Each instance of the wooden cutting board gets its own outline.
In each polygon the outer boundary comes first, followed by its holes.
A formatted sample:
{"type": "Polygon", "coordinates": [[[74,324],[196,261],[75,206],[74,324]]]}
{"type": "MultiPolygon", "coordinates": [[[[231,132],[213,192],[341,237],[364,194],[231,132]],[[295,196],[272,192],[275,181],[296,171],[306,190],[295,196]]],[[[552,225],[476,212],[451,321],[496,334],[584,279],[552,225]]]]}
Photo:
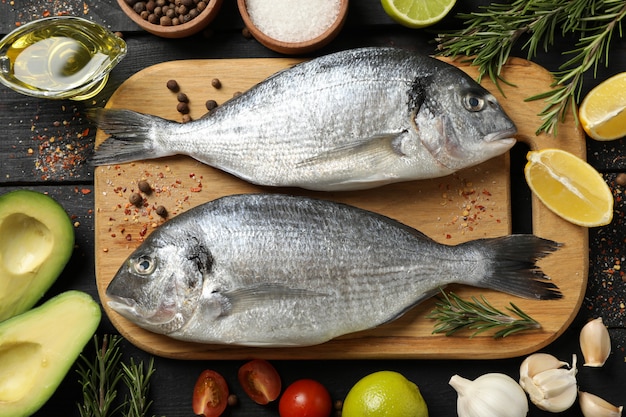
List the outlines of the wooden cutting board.
{"type": "MultiPolygon", "coordinates": [[[[395,184],[365,191],[334,193],[319,193],[290,189],[274,189],[255,186],[182,156],[95,168],[96,215],[95,222],[97,286],[105,311],[120,333],[138,347],[155,355],[183,359],[244,359],[252,357],[274,359],[440,358],[499,358],[525,355],[542,348],[557,338],[573,320],[582,302],[587,282],[588,262],[588,230],[563,221],[535,199],[532,206],[533,230],[536,235],[564,243],[559,251],[540,261],[540,265],[564,294],[563,299],[551,301],[527,300],[491,291],[455,286],[449,288],[464,298],[484,295],[495,308],[504,309],[512,302],[541,323],[542,329],[495,340],[488,333],[472,338],[466,333],[449,337],[432,334],[434,322],[425,316],[433,309],[435,299],[425,301],[397,321],[370,330],[344,336],[318,346],[297,348],[247,348],[182,342],[142,330],[107,307],[105,289],[125,259],[149,233],[164,221],[155,211],[160,204],[168,210],[170,218],[197,205],[224,195],[253,192],[280,192],[309,195],[343,202],[385,214],[420,230],[441,243],[452,244],[479,238],[505,235],[511,232],[511,193],[508,154],[444,178],[395,184]],[[146,180],[154,189],[140,209],[129,204],[129,196],[138,190],[139,180],[146,180]]],[[[165,87],[168,79],[176,79],[189,98],[192,118],[198,118],[206,112],[205,103],[209,98],[221,103],[272,74],[297,63],[297,58],[275,59],[240,59],[173,61],[147,68],[128,79],[112,96],[106,107],[132,109],[179,121],[176,95],[165,87]],[[223,86],[219,90],[211,86],[212,78],[218,78],[223,86]]],[[[502,85],[506,98],[487,80],[482,84],[496,95],[507,112],[518,125],[518,140],[528,143],[531,149],[558,147],[585,158],[584,135],[571,118],[558,128],[558,137],[535,135],[543,102],[524,102],[525,98],[549,89],[552,78],[546,70],[525,60],[513,59],[506,67],[504,77],[518,87],[502,85]]],[[[476,79],[476,70],[464,64],[454,63],[476,79]]],[[[107,136],[100,130],[97,134],[97,144],[107,136]]]]}

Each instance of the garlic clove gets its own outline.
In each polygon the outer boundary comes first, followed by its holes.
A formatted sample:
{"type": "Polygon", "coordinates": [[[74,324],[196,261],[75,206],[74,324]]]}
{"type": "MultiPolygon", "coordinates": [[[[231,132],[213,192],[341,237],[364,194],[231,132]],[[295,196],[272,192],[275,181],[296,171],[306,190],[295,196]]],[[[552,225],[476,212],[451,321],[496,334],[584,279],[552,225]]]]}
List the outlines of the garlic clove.
{"type": "Polygon", "coordinates": [[[595,367],[599,367],[603,366],[611,352],[611,342],[608,330],[605,325],[604,326],[601,316],[586,323],[582,329],[579,336],[581,350],[584,358],[585,359],[584,366],[595,367]]]}
{"type": "Polygon", "coordinates": [[[520,379],[532,378],[539,373],[547,370],[560,368],[564,366],[568,366],[568,362],[561,361],[552,355],[545,353],[534,353],[525,358],[520,367],[520,379]]]}
{"type": "Polygon", "coordinates": [[[570,408],[576,402],[578,388],[576,382],[575,376],[569,370],[561,369],[555,369],[542,372],[533,378],[536,389],[541,395],[529,395],[531,401],[540,409],[556,413],[564,411],[570,408]]]}
{"type": "Polygon", "coordinates": [[[621,417],[623,408],[622,406],[617,407],[605,400],[595,395],[581,391],[579,393],[579,404],[584,417],[621,417]]]}
{"type": "Polygon", "coordinates": [[[527,392],[532,403],[542,410],[553,412],[561,412],[570,408],[576,400],[577,395],[576,366],[576,355],[573,355],[571,368],[567,369],[561,366],[568,366],[567,362],[562,362],[550,355],[545,356],[537,356],[531,355],[530,360],[520,368],[520,385],[527,392]],[[523,374],[530,372],[539,371],[531,376],[523,374]]]}

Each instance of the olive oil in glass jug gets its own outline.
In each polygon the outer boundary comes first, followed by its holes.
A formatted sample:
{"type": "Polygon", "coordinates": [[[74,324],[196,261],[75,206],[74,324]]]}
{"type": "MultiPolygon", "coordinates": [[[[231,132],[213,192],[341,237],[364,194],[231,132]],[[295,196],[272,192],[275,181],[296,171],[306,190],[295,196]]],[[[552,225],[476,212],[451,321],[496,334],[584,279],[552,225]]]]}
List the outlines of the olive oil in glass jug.
{"type": "Polygon", "coordinates": [[[124,41],[107,29],[86,19],[70,16],[59,16],[38,20],[25,24],[4,37],[0,42],[0,82],[12,89],[26,95],[45,98],[83,100],[94,96],[105,86],[110,71],[126,54],[127,49],[124,41]]]}

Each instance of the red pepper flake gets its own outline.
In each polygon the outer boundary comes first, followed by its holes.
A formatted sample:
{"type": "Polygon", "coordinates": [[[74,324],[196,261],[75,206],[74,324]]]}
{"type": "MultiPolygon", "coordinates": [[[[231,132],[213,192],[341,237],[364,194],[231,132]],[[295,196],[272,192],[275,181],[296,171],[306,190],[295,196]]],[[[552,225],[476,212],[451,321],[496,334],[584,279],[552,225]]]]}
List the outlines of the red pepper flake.
{"type": "Polygon", "coordinates": [[[51,14],[49,10],[45,10],[42,15],[44,17],[50,17],[51,15],[51,14]]]}
{"type": "Polygon", "coordinates": [[[89,189],[83,188],[82,190],[81,188],[81,192],[83,195],[87,195],[91,193],[91,190],[89,189]]]}
{"type": "Polygon", "coordinates": [[[446,234],[446,239],[450,239],[453,237],[449,234],[446,234]]]}
{"type": "Polygon", "coordinates": [[[131,241],[132,239],[132,238],[131,234],[127,234],[125,237],[125,238],[127,241],[131,241]]]}
{"type": "Polygon", "coordinates": [[[141,237],[144,237],[146,235],[147,231],[147,225],[143,225],[143,227],[141,231],[139,233],[141,237]]]}
{"type": "Polygon", "coordinates": [[[89,135],[90,130],[91,129],[88,128],[84,129],[80,136],[81,137],[85,137],[89,135]]]}
{"type": "Polygon", "coordinates": [[[201,184],[199,187],[191,187],[190,190],[192,192],[201,192],[202,190],[201,184]]]}

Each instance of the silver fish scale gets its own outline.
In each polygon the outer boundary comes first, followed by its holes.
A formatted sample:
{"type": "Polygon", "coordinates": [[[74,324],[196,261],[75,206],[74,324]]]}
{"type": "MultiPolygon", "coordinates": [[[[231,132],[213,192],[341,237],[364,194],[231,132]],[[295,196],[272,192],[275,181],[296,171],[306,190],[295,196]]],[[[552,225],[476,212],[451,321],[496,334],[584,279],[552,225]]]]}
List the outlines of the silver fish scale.
{"type": "Polygon", "coordinates": [[[442,253],[442,246],[415,234],[407,228],[389,228],[389,220],[374,214],[308,200],[298,201],[295,205],[293,199],[256,196],[246,198],[245,206],[239,206],[237,200],[220,200],[200,216],[201,220],[198,224],[215,261],[208,283],[218,280],[221,295],[233,299],[233,308],[207,327],[199,315],[184,328],[173,334],[180,338],[201,333],[206,337],[238,343],[256,339],[256,344],[275,343],[278,334],[285,344],[301,344],[308,336],[319,338],[319,328],[333,322],[342,322],[341,327],[328,330],[324,337],[329,338],[370,327],[372,322],[381,323],[393,318],[390,312],[402,311],[415,303],[420,294],[431,291],[440,285],[460,279],[459,271],[471,278],[471,270],[461,271],[462,259],[446,250],[442,253]],[[260,294],[237,295],[237,290],[259,287],[260,294]],[[268,287],[272,293],[262,293],[268,287]]]}
{"type": "Polygon", "coordinates": [[[416,304],[438,292],[440,287],[454,283],[490,288],[529,298],[546,299],[560,298],[561,293],[535,265],[535,261],[558,248],[557,243],[531,235],[516,235],[471,241],[455,246],[439,244],[416,230],[379,214],[330,201],[276,194],[250,194],[223,197],[180,214],[152,233],[119,270],[107,289],[111,307],[141,327],[179,339],[197,342],[265,346],[299,346],[321,343],[341,335],[371,328],[394,319],[416,304]]]}
{"type": "MultiPolygon", "coordinates": [[[[377,65],[371,67],[371,62],[347,56],[344,68],[341,63],[334,63],[333,70],[326,70],[324,62],[316,62],[317,66],[300,67],[304,76],[292,72],[290,77],[274,77],[252,89],[246,95],[246,102],[233,101],[218,107],[212,116],[203,120],[190,131],[181,127],[179,135],[164,138],[167,147],[183,154],[193,155],[206,164],[216,166],[252,182],[271,185],[308,183],[310,188],[323,177],[338,182],[349,176],[367,176],[372,170],[372,161],[365,159],[377,156],[369,153],[347,153],[339,159],[333,151],[346,147],[353,147],[360,138],[367,140],[376,136],[396,135],[410,128],[407,95],[411,81],[408,71],[404,76],[380,76],[391,71],[402,71],[409,67],[409,62],[402,66],[395,65],[390,68],[386,60],[376,61],[377,65]],[[354,74],[354,78],[346,80],[346,74],[354,74]],[[314,164],[306,163],[319,156],[314,164]],[[331,151],[326,160],[323,156],[331,151]]],[[[424,161],[430,157],[425,154],[424,161]]]]}
{"type": "Polygon", "coordinates": [[[225,102],[205,117],[183,124],[126,110],[108,109],[97,112],[98,127],[111,135],[96,150],[94,160],[95,165],[127,162],[178,154],[184,154],[250,182],[267,186],[287,186],[326,191],[366,189],[394,182],[439,177],[479,163],[506,152],[514,143],[515,126],[491,94],[458,68],[433,58],[394,48],[364,48],[335,53],[305,62],[271,76],[237,97],[225,102]]]}

